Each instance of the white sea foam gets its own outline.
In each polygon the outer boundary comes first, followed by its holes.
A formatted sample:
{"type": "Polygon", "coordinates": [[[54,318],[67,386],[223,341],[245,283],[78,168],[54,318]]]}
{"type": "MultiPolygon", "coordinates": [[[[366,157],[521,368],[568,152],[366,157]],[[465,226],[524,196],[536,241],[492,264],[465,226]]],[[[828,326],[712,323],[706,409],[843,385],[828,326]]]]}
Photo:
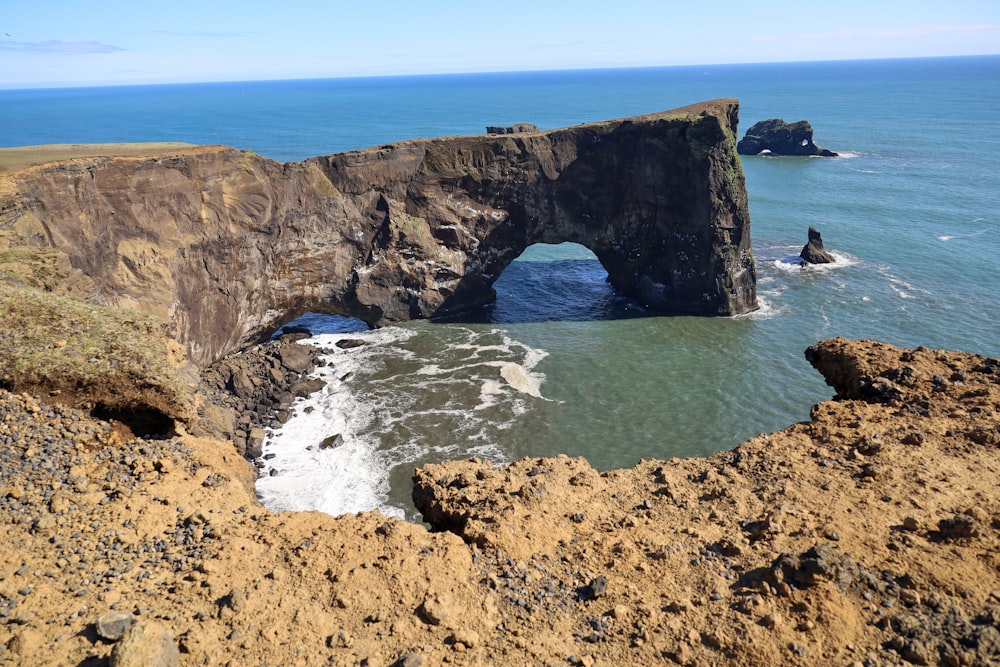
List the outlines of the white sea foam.
{"type": "Polygon", "coordinates": [[[891,274],[886,274],[890,288],[901,298],[906,299],[912,299],[919,298],[920,295],[927,295],[931,293],[891,274]]]}
{"type": "MultiPolygon", "coordinates": [[[[964,234],[943,235],[936,238],[941,241],[945,242],[953,240],[957,238],[966,238],[977,237],[986,234],[988,230],[984,229],[964,234]]],[[[983,220],[983,218],[977,218],[971,222],[979,222],[983,220]]]]}
{"type": "Polygon", "coordinates": [[[826,250],[834,258],[835,262],[824,264],[803,264],[801,258],[797,255],[783,257],[772,261],[772,266],[785,273],[797,274],[803,272],[827,272],[836,271],[859,264],[860,260],[852,255],[838,251],[826,250]]]}
{"type": "Polygon", "coordinates": [[[320,367],[314,375],[327,382],[322,390],[293,406],[293,417],[284,426],[270,431],[264,445],[265,465],[256,487],[264,505],[276,510],[316,509],[332,514],[378,509],[389,515],[404,516],[404,511],[390,500],[390,472],[395,467],[431,459],[474,455],[499,462],[506,458],[492,434],[510,427],[515,419],[530,409],[530,399],[540,399],[545,376],[533,369],[548,353],[511,339],[503,330],[478,331],[458,326],[436,329],[435,334],[448,334],[429,360],[407,348],[407,340],[422,333],[410,328],[392,327],[364,333],[320,335],[302,342],[327,350],[323,356],[329,365],[320,367]],[[335,342],[346,337],[365,339],[366,345],[347,350],[336,349],[335,342]],[[338,446],[322,449],[321,442],[338,434],[343,440],[338,446]]]}
{"type": "Polygon", "coordinates": [[[339,339],[360,337],[366,339],[366,346],[348,351],[340,350],[322,355],[334,365],[320,367],[312,375],[326,382],[324,389],[293,405],[293,417],[281,428],[269,430],[263,449],[266,463],[255,486],[263,505],[275,510],[318,510],[335,515],[378,508],[388,515],[402,517],[403,511],[387,504],[388,480],[376,443],[363,432],[373,418],[370,408],[357,400],[350,387],[351,379],[366,361],[366,348],[404,339],[412,335],[403,329],[387,328],[360,334],[322,334],[303,342],[326,349],[334,349],[339,339]],[[324,439],[338,435],[343,439],[339,446],[323,449],[324,439]]]}
{"type": "Polygon", "coordinates": [[[757,298],[758,306],[758,310],[752,312],[735,315],[733,319],[767,320],[779,316],[785,312],[785,308],[777,306],[768,296],[758,292],[757,298]]]}
{"type": "Polygon", "coordinates": [[[500,375],[513,389],[541,399],[540,387],[544,377],[538,374],[533,374],[525,370],[525,367],[519,364],[508,362],[503,362],[500,367],[500,375]]]}

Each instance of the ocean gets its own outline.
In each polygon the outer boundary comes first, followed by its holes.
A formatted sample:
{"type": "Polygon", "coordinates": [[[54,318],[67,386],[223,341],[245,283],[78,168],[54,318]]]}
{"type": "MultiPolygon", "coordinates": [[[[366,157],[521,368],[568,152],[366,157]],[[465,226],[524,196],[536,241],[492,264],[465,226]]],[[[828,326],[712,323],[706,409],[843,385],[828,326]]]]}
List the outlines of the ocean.
{"type": "Polygon", "coordinates": [[[298,405],[294,419],[269,435],[258,495],[272,509],[318,509],[334,514],[378,508],[391,515],[416,519],[409,496],[412,469],[427,462],[474,456],[501,463],[527,456],[582,455],[600,470],[632,466],[640,459],[703,456],[807,418],[812,404],[831,398],[832,391],[802,357],[806,346],[837,335],[1000,356],[1000,166],[1000,56],[744,65],[44,90],[0,91],[0,146],[58,143],[169,141],[233,145],[279,160],[295,160],[411,138],[483,133],[485,126],[531,121],[543,129],[664,110],[722,96],[741,100],[741,132],[766,117],[811,121],[818,145],[841,153],[837,158],[744,157],[761,310],[736,318],[663,317],[614,294],[598,261],[585,247],[568,244],[531,247],[499,278],[495,305],[448,321],[419,321],[372,331],[348,318],[306,315],[306,323],[318,334],[308,342],[337,350],[321,373],[327,387],[298,405]],[[814,225],[838,261],[834,265],[801,268],[794,259],[814,225]],[[343,337],[364,339],[364,346],[342,351],[331,344],[343,337]],[[338,448],[320,450],[322,438],[340,433],[345,441],[338,448]]]}

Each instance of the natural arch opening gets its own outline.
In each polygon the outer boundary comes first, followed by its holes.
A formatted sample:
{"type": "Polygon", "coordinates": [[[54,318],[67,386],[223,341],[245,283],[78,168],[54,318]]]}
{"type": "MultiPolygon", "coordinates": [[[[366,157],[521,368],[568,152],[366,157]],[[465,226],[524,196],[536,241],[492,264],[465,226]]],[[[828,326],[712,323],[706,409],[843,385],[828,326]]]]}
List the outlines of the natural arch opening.
{"type": "Polygon", "coordinates": [[[371,328],[367,323],[357,317],[311,311],[302,314],[279,327],[272,333],[271,338],[277,338],[285,334],[305,334],[312,336],[321,334],[344,333],[351,333],[365,331],[371,328]]]}
{"type": "Polygon", "coordinates": [[[503,323],[558,321],[584,321],[626,318],[640,316],[644,311],[635,301],[619,294],[609,282],[609,274],[593,252],[583,245],[572,242],[552,243],[538,243],[531,245],[507,266],[493,285],[496,295],[495,301],[488,306],[484,315],[490,322],[503,323]]]}

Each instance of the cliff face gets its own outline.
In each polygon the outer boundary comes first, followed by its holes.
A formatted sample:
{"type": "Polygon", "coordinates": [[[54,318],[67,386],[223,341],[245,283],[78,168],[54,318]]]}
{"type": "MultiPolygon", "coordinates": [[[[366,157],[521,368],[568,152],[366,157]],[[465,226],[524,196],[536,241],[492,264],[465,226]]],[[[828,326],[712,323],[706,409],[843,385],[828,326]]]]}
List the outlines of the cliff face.
{"type": "Polygon", "coordinates": [[[735,145],[738,105],[735,100],[720,100],[662,113],[544,132],[419,140],[285,164],[227,147],[201,147],[166,156],[77,159],[34,167],[14,174],[0,204],[0,241],[9,246],[51,246],[68,256],[72,266],[94,282],[90,296],[102,303],[138,307],[162,318],[196,363],[206,364],[305,311],[330,311],[355,316],[377,325],[459,311],[493,300],[492,285],[507,265],[532,243],[578,242],[594,251],[617,289],[653,308],[675,313],[731,315],[757,308],[745,184],[735,145]]]}

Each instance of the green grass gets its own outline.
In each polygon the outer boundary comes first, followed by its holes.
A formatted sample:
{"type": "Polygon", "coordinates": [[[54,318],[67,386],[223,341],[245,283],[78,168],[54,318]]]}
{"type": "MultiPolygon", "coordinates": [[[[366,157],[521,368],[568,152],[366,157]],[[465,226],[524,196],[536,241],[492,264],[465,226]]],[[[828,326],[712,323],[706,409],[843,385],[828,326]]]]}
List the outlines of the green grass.
{"type": "Polygon", "coordinates": [[[135,311],[91,305],[70,297],[56,294],[0,277],[0,385],[10,390],[50,396],[77,406],[122,411],[156,411],[172,418],[183,418],[189,410],[190,398],[175,369],[169,362],[161,324],[151,316],[135,311]]]}

